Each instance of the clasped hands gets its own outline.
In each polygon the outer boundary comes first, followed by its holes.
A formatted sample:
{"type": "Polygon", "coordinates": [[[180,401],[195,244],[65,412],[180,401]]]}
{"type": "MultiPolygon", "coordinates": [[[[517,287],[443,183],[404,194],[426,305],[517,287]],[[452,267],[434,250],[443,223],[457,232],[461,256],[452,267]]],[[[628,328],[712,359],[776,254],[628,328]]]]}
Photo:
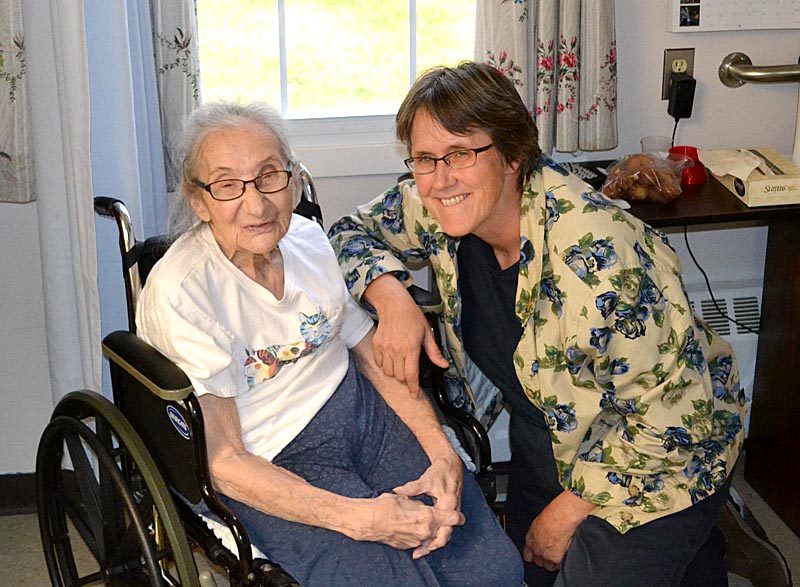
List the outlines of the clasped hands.
{"type": "Polygon", "coordinates": [[[455,526],[464,524],[465,518],[460,509],[460,499],[463,480],[463,468],[460,459],[455,455],[435,459],[421,477],[396,488],[390,493],[383,494],[373,500],[374,507],[369,525],[369,529],[360,539],[378,541],[399,549],[413,548],[412,558],[418,559],[447,544],[455,526]],[[427,495],[433,499],[434,505],[430,507],[412,497],[427,495]]]}

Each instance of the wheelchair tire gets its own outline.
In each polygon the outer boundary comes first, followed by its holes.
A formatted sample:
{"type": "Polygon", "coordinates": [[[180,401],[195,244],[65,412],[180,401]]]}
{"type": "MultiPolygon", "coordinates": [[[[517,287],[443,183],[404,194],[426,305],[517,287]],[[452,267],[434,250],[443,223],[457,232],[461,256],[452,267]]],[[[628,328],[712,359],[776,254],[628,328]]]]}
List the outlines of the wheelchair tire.
{"type": "Polygon", "coordinates": [[[46,563],[52,584],[58,587],[89,584],[122,585],[199,585],[198,572],[184,531],[168,488],[138,435],[118,409],[102,396],[93,392],[82,391],[67,394],[58,405],[41,438],[37,454],[36,485],[39,526],[46,563]],[[90,572],[81,576],[75,559],[68,520],[82,538],[94,560],[90,572]],[[70,457],[73,469],[63,467],[63,456],[70,457]]]}

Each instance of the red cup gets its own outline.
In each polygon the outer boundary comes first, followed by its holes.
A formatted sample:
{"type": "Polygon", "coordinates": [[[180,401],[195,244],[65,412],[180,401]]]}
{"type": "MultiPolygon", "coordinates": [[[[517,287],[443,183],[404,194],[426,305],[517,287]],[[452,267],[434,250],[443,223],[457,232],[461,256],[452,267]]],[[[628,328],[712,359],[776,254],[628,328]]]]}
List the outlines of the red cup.
{"type": "Polygon", "coordinates": [[[676,160],[687,158],[690,160],[689,164],[683,168],[681,179],[681,185],[688,186],[698,186],[703,184],[707,181],[705,168],[699,158],[697,148],[692,146],[674,146],[669,149],[670,158],[676,160]]]}

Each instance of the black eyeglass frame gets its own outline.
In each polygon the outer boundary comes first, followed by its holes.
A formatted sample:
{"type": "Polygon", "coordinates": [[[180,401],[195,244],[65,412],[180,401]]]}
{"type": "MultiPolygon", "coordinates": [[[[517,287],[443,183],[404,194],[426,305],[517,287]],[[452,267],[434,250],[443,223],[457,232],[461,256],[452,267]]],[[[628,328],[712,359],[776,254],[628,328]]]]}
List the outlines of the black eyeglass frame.
{"type": "Polygon", "coordinates": [[[449,158],[456,153],[467,151],[471,151],[475,153],[475,160],[468,166],[456,168],[457,169],[465,169],[474,166],[477,162],[477,155],[488,150],[495,145],[491,143],[482,147],[474,148],[463,148],[452,151],[440,157],[434,157],[426,156],[424,157],[434,162],[434,167],[430,171],[420,172],[415,170],[416,160],[422,157],[410,157],[404,160],[406,167],[414,173],[420,175],[425,175],[435,172],[437,164],[440,161],[444,162],[447,166],[452,167],[449,158]]]}
{"type": "Polygon", "coordinates": [[[224,179],[208,183],[204,183],[197,179],[191,179],[192,183],[210,194],[211,198],[217,201],[232,201],[241,198],[244,194],[248,184],[252,183],[257,191],[262,194],[266,194],[277,193],[287,188],[293,175],[292,170],[275,170],[263,173],[249,180],[243,180],[236,178],[224,179]],[[242,186],[241,193],[237,196],[233,198],[227,198],[223,199],[216,197],[212,191],[212,186],[216,184],[231,181],[237,181],[242,182],[242,186]],[[260,189],[256,182],[261,178],[267,175],[272,175],[275,174],[286,174],[286,182],[284,186],[278,189],[265,191],[260,189]]]}

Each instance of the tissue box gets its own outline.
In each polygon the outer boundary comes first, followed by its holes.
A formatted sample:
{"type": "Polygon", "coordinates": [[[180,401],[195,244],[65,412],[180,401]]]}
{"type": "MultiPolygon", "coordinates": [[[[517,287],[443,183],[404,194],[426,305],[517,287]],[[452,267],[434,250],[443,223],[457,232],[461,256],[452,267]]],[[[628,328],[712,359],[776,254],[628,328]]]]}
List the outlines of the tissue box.
{"type": "Polygon", "coordinates": [[[790,159],[778,153],[770,147],[758,147],[749,150],[764,160],[764,165],[760,165],[773,173],[765,172],[758,168],[753,170],[745,181],[730,175],[714,176],[733,193],[738,196],[745,205],[752,207],[792,204],[800,203],[800,169],[792,163],[790,159]]]}

